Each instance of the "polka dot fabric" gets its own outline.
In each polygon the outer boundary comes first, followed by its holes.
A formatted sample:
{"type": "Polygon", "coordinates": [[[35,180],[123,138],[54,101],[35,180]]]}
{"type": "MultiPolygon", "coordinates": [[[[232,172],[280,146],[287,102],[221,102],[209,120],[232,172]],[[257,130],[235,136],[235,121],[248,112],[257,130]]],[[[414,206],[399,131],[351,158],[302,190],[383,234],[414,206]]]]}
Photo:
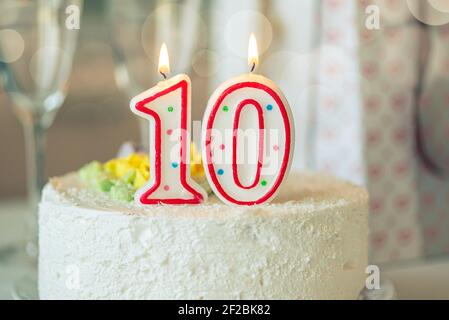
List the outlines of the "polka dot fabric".
{"type": "Polygon", "coordinates": [[[447,254],[449,250],[449,138],[449,31],[449,25],[434,27],[421,24],[413,15],[404,0],[362,0],[357,2],[341,0],[324,0],[321,11],[321,45],[316,116],[315,160],[316,168],[367,186],[370,194],[370,227],[371,261],[377,263],[447,254]],[[365,25],[367,5],[377,5],[380,11],[380,30],[368,30],[365,25]]]}
{"type": "MultiPolygon", "coordinates": [[[[449,26],[433,27],[420,25],[410,13],[405,1],[359,1],[359,64],[361,77],[363,140],[363,169],[366,175],[365,181],[370,193],[371,258],[374,263],[447,254],[449,249],[449,176],[436,172],[433,165],[449,166],[449,160],[445,163],[449,149],[441,144],[448,141],[449,125],[449,97],[447,93],[449,86],[449,26]],[[371,4],[378,5],[381,13],[381,30],[367,30],[365,26],[365,7],[371,4]],[[422,88],[417,94],[416,87],[422,88]]],[[[333,136],[339,136],[340,132],[332,132],[333,136]]]]}

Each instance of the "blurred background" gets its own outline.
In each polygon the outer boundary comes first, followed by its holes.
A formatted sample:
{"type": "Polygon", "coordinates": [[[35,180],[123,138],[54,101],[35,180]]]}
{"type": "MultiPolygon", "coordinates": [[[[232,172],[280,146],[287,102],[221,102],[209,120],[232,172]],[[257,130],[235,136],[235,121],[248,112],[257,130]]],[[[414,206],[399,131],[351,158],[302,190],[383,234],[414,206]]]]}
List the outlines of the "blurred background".
{"type": "MultiPolygon", "coordinates": [[[[139,131],[135,117],[129,112],[127,96],[117,88],[114,76],[114,68],[109,30],[106,17],[107,1],[86,1],[84,9],[79,37],[70,78],[70,86],[64,106],[57,114],[55,122],[48,132],[47,149],[47,163],[46,167],[48,176],[60,175],[67,171],[74,170],[92,159],[104,160],[114,155],[124,140],[139,140],[139,131]]],[[[11,107],[13,103],[3,89],[0,93],[0,120],[1,134],[0,143],[1,157],[0,174],[2,178],[0,184],[0,198],[24,196],[26,191],[25,151],[23,131],[11,107]]],[[[155,70],[148,70],[149,73],[155,70]]]]}
{"type": "MultiPolygon", "coordinates": [[[[146,134],[138,119],[128,110],[129,98],[158,82],[157,63],[161,42],[167,42],[173,74],[183,72],[191,76],[193,87],[193,120],[200,120],[210,95],[220,83],[231,77],[248,71],[246,58],[249,33],[254,32],[259,43],[260,65],[257,71],[275,81],[285,93],[293,109],[299,138],[293,165],[294,170],[314,170],[325,171],[367,187],[371,197],[371,261],[379,263],[448,257],[449,251],[449,66],[449,2],[444,0],[246,0],[190,0],[116,1],[97,0],[74,4],[80,6],[81,21],[76,40],[70,32],[52,31],[40,45],[53,41],[52,33],[61,32],[63,44],[74,46],[72,71],[54,89],[66,98],[51,104],[51,118],[44,127],[48,127],[45,170],[47,177],[60,175],[78,168],[89,161],[111,159],[124,141],[145,142],[146,134]]],[[[3,69],[0,79],[0,219],[0,227],[19,223],[11,218],[17,211],[24,210],[26,189],[25,139],[21,124],[25,122],[16,87],[12,86],[7,74],[31,74],[34,80],[46,78],[30,66],[36,52],[27,53],[27,46],[36,36],[26,36],[18,30],[25,22],[4,12],[0,14],[0,65],[3,69]]],[[[61,22],[73,13],[57,1],[35,1],[55,5],[61,22]]],[[[46,23],[52,18],[44,14],[39,17],[46,23]]],[[[8,4],[29,2],[4,0],[8,4]]],[[[449,274],[449,266],[441,271],[449,274]]],[[[19,237],[15,233],[8,241],[19,237]]]]}

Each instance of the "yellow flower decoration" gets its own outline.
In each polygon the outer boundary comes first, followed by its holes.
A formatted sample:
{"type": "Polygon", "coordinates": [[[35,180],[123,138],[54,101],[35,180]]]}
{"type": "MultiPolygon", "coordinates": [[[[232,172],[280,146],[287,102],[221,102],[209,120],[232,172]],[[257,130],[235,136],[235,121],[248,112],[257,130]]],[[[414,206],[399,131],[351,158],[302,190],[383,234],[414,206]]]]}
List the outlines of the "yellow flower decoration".
{"type": "MultiPolygon", "coordinates": [[[[144,185],[150,176],[150,167],[148,155],[141,153],[134,153],[124,158],[116,158],[110,160],[104,164],[104,169],[113,179],[120,180],[125,180],[133,185],[134,188],[138,189],[144,185]]],[[[193,178],[202,181],[204,177],[204,171],[202,161],[201,154],[197,152],[196,146],[192,143],[190,156],[191,160],[191,173],[193,178]]]]}

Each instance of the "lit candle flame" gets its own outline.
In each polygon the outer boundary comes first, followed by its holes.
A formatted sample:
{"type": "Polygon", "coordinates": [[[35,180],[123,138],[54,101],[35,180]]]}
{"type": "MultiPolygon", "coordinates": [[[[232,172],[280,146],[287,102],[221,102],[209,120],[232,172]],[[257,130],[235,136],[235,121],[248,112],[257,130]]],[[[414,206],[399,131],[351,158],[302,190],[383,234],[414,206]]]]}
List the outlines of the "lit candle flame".
{"type": "Polygon", "coordinates": [[[250,67],[252,72],[253,71],[254,71],[258,63],[258,50],[256,38],[254,34],[255,33],[251,33],[249,40],[248,51],[248,64],[250,67]]]}
{"type": "Polygon", "coordinates": [[[171,73],[170,72],[170,69],[168,52],[167,47],[165,43],[163,43],[160,50],[159,60],[159,64],[158,69],[160,74],[162,74],[166,79],[167,74],[171,73]]]}

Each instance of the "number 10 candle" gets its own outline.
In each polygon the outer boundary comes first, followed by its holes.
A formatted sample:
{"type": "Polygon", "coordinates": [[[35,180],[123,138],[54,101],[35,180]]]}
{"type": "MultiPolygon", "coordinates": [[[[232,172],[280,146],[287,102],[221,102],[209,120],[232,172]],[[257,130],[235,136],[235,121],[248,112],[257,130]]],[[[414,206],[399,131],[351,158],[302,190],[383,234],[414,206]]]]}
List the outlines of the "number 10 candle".
{"type": "Polygon", "coordinates": [[[141,204],[199,204],[207,199],[207,194],[190,176],[190,159],[191,95],[191,84],[190,79],[187,75],[181,74],[166,80],[169,69],[168,51],[164,43],[161,48],[159,60],[159,71],[165,80],[161,81],[154,87],[138,95],[131,100],[130,107],[133,112],[149,121],[150,130],[149,131],[150,137],[149,141],[150,177],[148,183],[136,192],[135,201],[141,204]]]}
{"type": "MultiPolygon", "coordinates": [[[[226,203],[234,205],[254,205],[266,203],[275,197],[290,168],[294,145],[294,129],[290,107],[282,92],[271,80],[253,73],[258,63],[257,45],[255,37],[251,35],[248,52],[248,61],[251,68],[251,72],[229,80],[217,88],[210,98],[204,115],[202,131],[202,156],[207,179],[216,196],[226,203]]],[[[152,88],[131,99],[130,107],[133,112],[149,121],[150,129],[150,178],[147,184],[136,192],[135,199],[139,204],[200,204],[206,200],[208,194],[191,178],[190,170],[191,84],[188,75],[178,75],[166,80],[169,69],[168,53],[165,44],[161,48],[159,71],[165,79],[152,88]]]]}
{"type": "Polygon", "coordinates": [[[289,171],[294,145],[294,129],[291,111],[288,103],[281,91],[272,81],[262,76],[253,73],[258,63],[257,43],[255,37],[251,34],[248,51],[248,62],[251,68],[251,72],[226,81],[215,90],[210,99],[203,119],[202,136],[202,149],[206,175],[215,194],[226,203],[236,205],[252,205],[265,203],[272,200],[289,171]]]}

